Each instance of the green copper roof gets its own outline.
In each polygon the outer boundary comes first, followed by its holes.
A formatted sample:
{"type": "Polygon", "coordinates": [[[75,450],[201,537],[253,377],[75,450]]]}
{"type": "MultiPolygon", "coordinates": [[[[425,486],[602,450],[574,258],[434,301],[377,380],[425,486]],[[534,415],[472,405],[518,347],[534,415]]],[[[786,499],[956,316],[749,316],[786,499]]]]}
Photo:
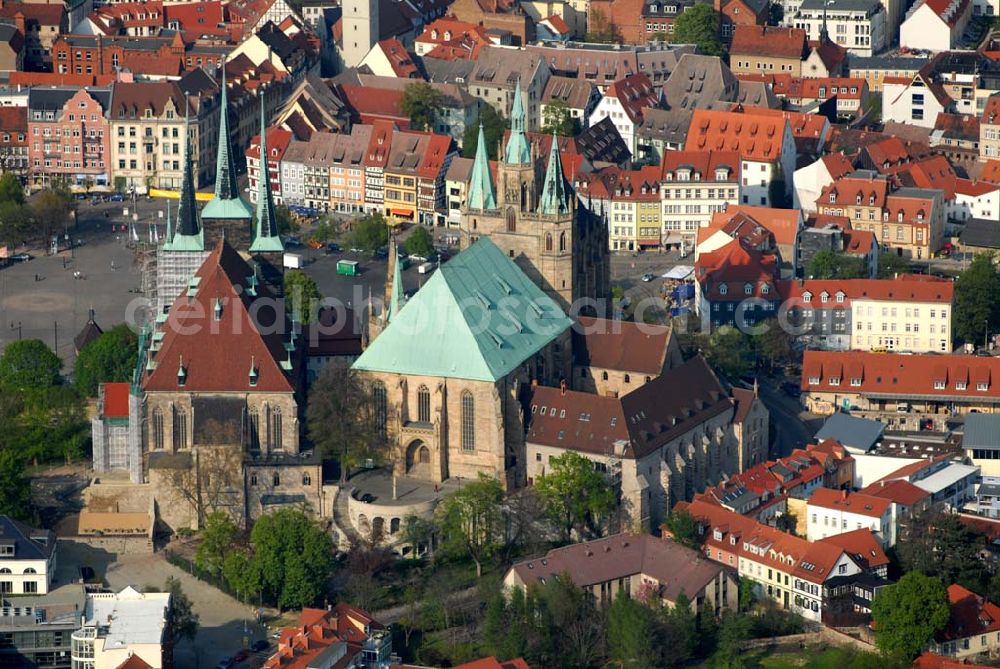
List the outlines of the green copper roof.
{"type": "Polygon", "coordinates": [[[484,210],[492,210],[497,208],[495,192],[489,168],[488,155],[483,127],[480,123],[476,154],[470,181],[469,192],[467,200],[469,209],[484,210]]]}
{"type": "Polygon", "coordinates": [[[493,382],[508,374],[571,326],[571,321],[550,297],[546,296],[490,239],[484,237],[440,267],[354,363],[353,368],[359,370],[479,380],[493,382]]]}
{"type": "Polygon", "coordinates": [[[531,162],[531,150],[525,132],[525,113],[522,98],[519,79],[517,80],[511,114],[511,134],[507,143],[504,157],[507,164],[514,165],[523,165],[531,162]]]}
{"type": "Polygon", "coordinates": [[[168,251],[204,251],[204,239],[203,230],[199,222],[192,176],[191,167],[189,119],[186,112],[185,117],[185,129],[182,183],[177,212],[176,226],[172,237],[168,239],[163,248],[168,251]]]}
{"type": "Polygon", "coordinates": [[[567,184],[562,169],[557,137],[553,132],[551,147],[539,209],[540,213],[551,215],[568,213],[570,209],[570,202],[567,184]]]}
{"type": "Polygon", "coordinates": [[[257,208],[255,218],[254,238],[249,250],[254,253],[259,252],[284,252],[283,242],[280,238],[275,213],[270,181],[266,135],[266,128],[263,96],[261,96],[260,117],[260,154],[258,184],[257,208]]]}
{"type": "Polygon", "coordinates": [[[214,199],[208,202],[203,210],[202,217],[212,219],[250,219],[253,213],[250,205],[241,197],[236,174],[236,167],[228,127],[228,97],[224,71],[220,81],[221,93],[215,193],[214,199]]]}

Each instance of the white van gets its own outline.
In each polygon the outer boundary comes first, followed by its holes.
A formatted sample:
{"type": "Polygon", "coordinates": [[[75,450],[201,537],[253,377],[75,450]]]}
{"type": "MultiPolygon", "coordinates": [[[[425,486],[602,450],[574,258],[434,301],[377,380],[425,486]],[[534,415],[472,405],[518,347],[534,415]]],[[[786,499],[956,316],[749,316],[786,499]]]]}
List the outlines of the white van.
{"type": "Polygon", "coordinates": [[[435,267],[435,263],[431,262],[425,262],[418,266],[418,274],[427,274],[431,272],[435,267]]]}

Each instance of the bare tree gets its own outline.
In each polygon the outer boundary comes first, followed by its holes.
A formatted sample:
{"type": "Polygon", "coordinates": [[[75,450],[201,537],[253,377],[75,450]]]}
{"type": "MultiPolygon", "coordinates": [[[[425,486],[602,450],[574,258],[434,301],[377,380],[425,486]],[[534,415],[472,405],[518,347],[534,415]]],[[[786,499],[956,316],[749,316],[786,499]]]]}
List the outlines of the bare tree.
{"type": "Polygon", "coordinates": [[[208,514],[215,511],[224,511],[230,514],[238,525],[243,522],[242,485],[242,451],[236,448],[223,446],[199,447],[191,452],[191,463],[189,467],[184,467],[167,470],[166,481],[179,498],[189,504],[198,521],[199,527],[203,525],[208,514]]]}

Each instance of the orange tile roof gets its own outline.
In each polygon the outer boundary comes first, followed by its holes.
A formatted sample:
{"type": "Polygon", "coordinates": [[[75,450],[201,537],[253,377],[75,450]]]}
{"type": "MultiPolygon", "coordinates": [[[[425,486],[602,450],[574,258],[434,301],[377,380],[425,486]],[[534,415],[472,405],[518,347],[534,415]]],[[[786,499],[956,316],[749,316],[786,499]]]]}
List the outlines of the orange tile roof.
{"type": "Polygon", "coordinates": [[[848,176],[838,179],[823,189],[816,202],[818,208],[827,205],[852,206],[862,206],[884,208],[886,203],[889,187],[888,181],[884,178],[872,178],[848,176]]]}
{"type": "Polygon", "coordinates": [[[800,210],[785,209],[748,205],[729,205],[725,212],[716,212],[711,219],[711,226],[721,226],[725,222],[740,214],[747,216],[771,232],[777,244],[782,245],[793,245],[798,237],[800,210]]]}
{"type": "Polygon", "coordinates": [[[378,42],[378,46],[382,51],[389,63],[396,77],[401,78],[419,78],[419,71],[403,44],[397,38],[390,38],[378,42]]]}
{"type": "Polygon", "coordinates": [[[845,392],[847,386],[852,393],[881,397],[952,397],[968,400],[1000,397],[1000,384],[992,384],[993,376],[1000,380],[1000,358],[925,354],[904,355],[887,353],[883,354],[858,351],[843,352],[807,350],[804,354],[803,370],[801,386],[804,390],[816,392],[829,391],[845,392]],[[843,368],[850,365],[848,380],[860,378],[860,386],[848,386],[841,378],[841,385],[835,387],[829,383],[831,377],[840,378],[843,368]],[[956,388],[956,381],[966,383],[965,389],[956,388]],[[935,382],[944,384],[944,388],[935,388],[935,382]],[[984,390],[978,388],[982,383],[984,390]]]}
{"type": "Polygon", "coordinates": [[[927,6],[950,27],[955,27],[962,16],[970,10],[971,0],[921,0],[927,6]]]}
{"type": "Polygon", "coordinates": [[[783,118],[779,119],[764,115],[756,107],[753,112],[741,111],[720,111],[700,109],[695,110],[690,121],[685,148],[687,150],[706,151],[729,151],[738,153],[742,160],[750,160],[762,162],[772,162],[780,159],[787,121],[783,118]]]}
{"type": "Polygon", "coordinates": [[[979,595],[958,584],[951,584],[947,590],[951,613],[947,627],[934,637],[939,641],[949,641],[977,636],[1000,630],[1000,607],[979,595]]]}
{"type": "Polygon", "coordinates": [[[736,25],[730,48],[730,54],[734,56],[764,56],[772,58],[784,58],[801,60],[808,55],[808,49],[805,29],[751,25],[736,25]]]}
{"type": "MultiPolygon", "coordinates": [[[[937,303],[949,306],[953,300],[954,284],[953,280],[927,275],[900,275],[893,280],[871,279],[824,280],[818,279],[778,281],[778,289],[784,299],[800,298],[807,292],[815,298],[825,293],[831,297],[830,307],[838,306],[831,298],[838,293],[844,293],[844,302],[838,305],[845,308],[852,300],[859,299],[900,302],[937,303]]],[[[822,302],[816,307],[823,308],[822,302]]]]}
{"type": "Polygon", "coordinates": [[[842,153],[834,153],[823,156],[821,159],[833,179],[838,179],[852,172],[854,168],[850,160],[842,153]]]}
{"type": "Polygon", "coordinates": [[[616,81],[606,89],[605,96],[617,98],[625,112],[634,123],[640,123],[643,117],[642,109],[646,107],[655,107],[659,99],[654,89],[649,76],[644,73],[637,73],[616,81]]]}
{"type": "Polygon", "coordinates": [[[985,665],[971,664],[961,659],[948,658],[928,652],[925,652],[914,661],[913,665],[914,669],[992,669],[985,665]]]}
{"type": "Polygon", "coordinates": [[[981,180],[996,184],[1000,184],[1000,160],[994,159],[986,161],[979,173],[979,177],[981,180]]]}
{"type": "Polygon", "coordinates": [[[906,480],[900,479],[891,481],[879,480],[859,491],[865,494],[884,498],[901,505],[911,506],[920,502],[929,497],[930,493],[918,487],[906,480]]]}
{"type": "Polygon", "coordinates": [[[744,247],[739,240],[734,240],[713,251],[701,254],[695,264],[695,273],[706,299],[745,298],[744,284],[751,283],[752,296],[774,299],[778,296],[776,291],[765,292],[765,286],[769,287],[773,284],[777,271],[777,263],[774,255],[765,255],[758,251],[744,247]],[[722,292],[722,286],[726,286],[726,292],[722,292]]]}
{"type": "Polygon", "coordinates": [[[808,500],[808,505],[829,509],[833,509],[876,518],[880,518],[889,511],[891,503],[889,500],[860,493],[851,493],[846,490],[836,490],[825,488],[818,488],[808,500]]]}
{"type": "Polygon", "coordinates": [[[888,566],[890,561],[882,548],[881,544],[870,529],[862,528],[825,538],[818,541],[833,545],[842,549],[855,558],[858,563],[867,564],[869,569],[877,569],[888,566]]]}
{"type": "Polygon", "coordinates": [[[127,418],[129,415],[129,408],[128,403],[131,384],[127,382],[115,383],[102,383],[104,392],[103,399],[103,417],[108,418],[127,418]]]}
{"type": "Polygon", "coordinates": [[[728,151],[704,151],[683,150],[679,151],[664,151],[660,165],[660,179],[664,181],[669,173],[672,178],[678,170],[682,168],[690,169],[694,172],[700,174],[700,181],[716,181],[716,171],[722,168],[728,168],[728,181],[738,182],[740,177],[740,158],[738,152],[728,151]]]}
{"type": "Polygon", "coordinates": [[[982,114],[980,117],[982,124],[995,125],[1000,124],[1000,95],[995,94],[988,97],[982,114]]]}
{"type": "Polygon", "coordinates": [[[453,669],[532,669],[523,658],[518,658],[506,661],[500,661],[491,656],[460,665],[458,665],[453,669]]]}

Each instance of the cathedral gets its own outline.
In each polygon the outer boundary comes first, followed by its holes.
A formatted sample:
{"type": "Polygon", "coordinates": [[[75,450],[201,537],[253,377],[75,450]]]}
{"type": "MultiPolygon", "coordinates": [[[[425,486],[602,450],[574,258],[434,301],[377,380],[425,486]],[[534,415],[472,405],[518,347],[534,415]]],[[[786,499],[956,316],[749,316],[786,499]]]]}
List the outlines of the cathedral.
{"type": "Polygon", "coordinates": [[[525,111],[519,83],[516,88],[511,114],[511,132],[503,154],[496,167],[497,183],[495,188],[490,172],[484,135],[481,128],[465,206],[461,218],[461,248],[467,248],[481,237],[487,237],[512,259],[549,296],[567,312],[580,300],[597,301],[574,308],[585,313],[602,313],[610,294],[610,264],[606,222],[580,205],[565,177],[556,141],[554,137],[546,166],[543,162],[536,144],[530,141],[525,130],[525,111]]]}

